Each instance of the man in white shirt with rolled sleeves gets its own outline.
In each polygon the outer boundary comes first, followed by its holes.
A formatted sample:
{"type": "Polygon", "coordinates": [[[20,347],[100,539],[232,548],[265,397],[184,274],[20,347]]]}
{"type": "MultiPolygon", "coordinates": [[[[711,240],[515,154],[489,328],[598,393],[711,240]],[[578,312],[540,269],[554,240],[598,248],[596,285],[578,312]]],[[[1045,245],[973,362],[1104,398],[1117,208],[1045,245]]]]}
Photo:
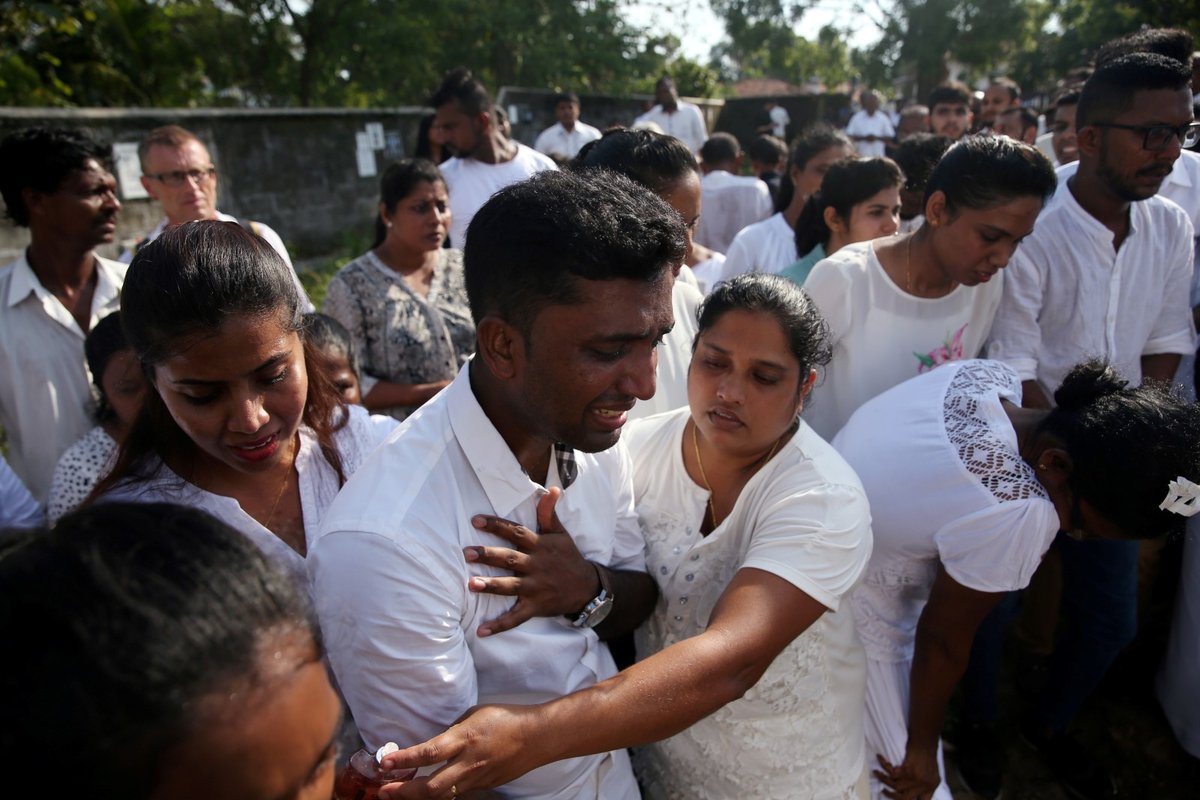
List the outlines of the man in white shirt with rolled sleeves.
{"type": "MultiPolygon", "coordinates": [[[[539,703],[592,685],[617,671],[601,638],[631,631],[652,609],[658,594],[643,562],[643,542],[633,505],[629,455],[619,437],[629,409],[655,392],[655,346],[671,327],[672,268],[682,262],[686,245],[682,221],[663,201],[622,176],[554,172],[502,189],[478,211],[466,241],[466,283],[477,328],[478,350],[451,385],[408,419],[351,478],[328,512],[307,558],[330,661],[367,745],[375,748],[390,740],[410,746],[441,732],[476,703],[539,703]]],[[[636,800],[639,795],[625,751],[559,761],[531,772],[501,788],[505,797],[551,800],[636,800]]],[[[439,794],[458,794],[454,787],[437,785],[439,794]]]]}
{"type": "Polygon", "coordinates": [[[30,228],[30,244],[19,258],[0,270],[0,424],[8,435],[11,466],[38,502],[46,502],[56,462],[67,449],[94,426],[90,375],[84,359],[84,339],[93,325],[119,307],[119,295],[127,267],[100,257],[95,251],[99,245],[113,242],[121,205],[116,196],[116,181],[104,164],[109,150],[78,131],[29,127],[8,135],[0,145],[0,185],[8,216],[18,225],[30,228]]]}

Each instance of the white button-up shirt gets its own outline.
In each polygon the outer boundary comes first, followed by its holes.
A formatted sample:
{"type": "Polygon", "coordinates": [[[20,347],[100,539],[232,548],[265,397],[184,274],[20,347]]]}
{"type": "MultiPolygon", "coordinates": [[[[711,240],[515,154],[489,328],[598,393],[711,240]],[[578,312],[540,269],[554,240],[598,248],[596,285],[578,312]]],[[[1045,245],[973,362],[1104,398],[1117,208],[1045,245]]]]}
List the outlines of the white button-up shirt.
{"type": "Polygon", "coordinates": [[[653,122],[665,133],[680,140],[693,152],[698,152],[708,137],[707,130],[701,110],[694,104],[678,101],[676,111],[667,112],[660,103],[635,119],[635,124],[653,122]]]}
{"type": "Polygon", "coordinates": [[[576,121],[572,131],[567,131],[560,122],[541,132],[535,141],[534,149],[540,152],[551,156],[556,154],[569,159],[574,158],[585,144],[600,139],[602,134],[599,130],[589,125],[576,121]]]}
{"type": "MultiPolygon", "coordinates": [[[[0,421],[9,439],[11,466],[39,502],[46,502],[54,470],[60,456],[95,425],[91,380],[83,350],[85,334],[67,308],[42,285],[23,254],[0,271],[0,421]]],[[[126,266],[96,256],[96,277],[89,328],[117,309],[126,266]]]]}
{"type": "Polygon", "coordinates": [[[1003,295],[992,330],[987,357],[1010,363],[1023,381],[1036,379],[1049,399],[1073,366],[1090,357],[1103,357],[1134,385],[1141,383],[1141,356],[1165,353],[1187,354],[1193,351],[1195,334],[1189,303],[1193,258],[1193,228],[1184,211],[1176,204],[1157,197],[1130,204],[1130,231],[1118,250],[1113,248],[1114,234],[1079,205],[1064,179],[1037,221],[1034,232],[1020,245],[1007,268],[1003,295]]]}
{"type": "Polygon", "coordinates": [[[799,259],[796,249],[794,232],[781,211],[763,221],[746,227],[736,235],[726,254],[722,280],[728,280],[742,273],[755,272],[778,273],[799,259]]]}
{"type": "MultiPolygon", "coordinates": [[[[508,541],[473,528],[472,515],[493,514],[536,529],[536,504],[545,489],[530,479],[478,403],[470,385],[468,363],[449,387],[410,417],[371,455],[334,501],[307,556],[316,604],[332,665],[366,743],[373,748],[391,739],[403,745],[416,744],[444,730],[476,703],[538,703],[589,687],[617,672],[609,651],[590,629],[574,628],[566,617],[530,619],[515,629],[481,639],[475,634],[479,625],[503,614],[513,598],[467,591],[471,575],[504,575],[502,571],[465,562],[462,548],[472,545],[509,547],[508,541]]],[[[556,506],[558,516],[585,557],[617,569],[644,570],[643,543],[633,505],[630,459],[623,443],[598,454],[576,452],[578,475],[556,506]]],[[[635,800],[639,796],[626,753],[622,751],[560,761],[533,771],[503,787],[511,798],[635,800]]],[[[548,484],[562,485],[552,465],[548,484]]]]}
{"type": "Polygon", "coordinates": [[[735,175],[723,170],[714,170],[701,178],[702,205],[701,214],[694,236],[695,241],[703,246],[721,253],[727,253],[734,238],[743,228],[766,219],[772,215],[773,204],[767,184],[756,177],[735,175]]]}

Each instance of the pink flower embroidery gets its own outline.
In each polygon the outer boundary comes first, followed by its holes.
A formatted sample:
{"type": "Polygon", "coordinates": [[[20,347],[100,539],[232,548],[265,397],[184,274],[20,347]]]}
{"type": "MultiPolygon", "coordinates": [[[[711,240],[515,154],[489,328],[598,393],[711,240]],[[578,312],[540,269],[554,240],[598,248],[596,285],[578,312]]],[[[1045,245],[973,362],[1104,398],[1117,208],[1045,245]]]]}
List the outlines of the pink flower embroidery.
{"type": "Polygon", "coordinates": [[[915,352],[913,353],[919,362],[918,372],[922,373],[933,369],[949,361],[959,360],[963,358],[963,336],[968,324],[964,324],[952,336],[947,338],[942,346],[924,355],[915,352]]]}

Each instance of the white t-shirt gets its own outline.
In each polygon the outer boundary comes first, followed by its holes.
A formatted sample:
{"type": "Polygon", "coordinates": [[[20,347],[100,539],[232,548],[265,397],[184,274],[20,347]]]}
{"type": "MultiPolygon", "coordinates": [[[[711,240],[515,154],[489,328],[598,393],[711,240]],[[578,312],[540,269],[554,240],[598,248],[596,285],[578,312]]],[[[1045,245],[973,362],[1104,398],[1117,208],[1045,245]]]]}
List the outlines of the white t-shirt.
{"type": "MultiPolygon", "coordinates": [[[[94,426],[92,380],[84,358],[85,334],[67,308],[40,283],[24,253],[15,261],[0,269],[0,422],[9,440],[8,458],[14,471],[38,502],[46,501],[55,467],[63,453],[94,426]]],[[[128,266],[97,257],[89,331],[105,316],[119,308],[119,295],[128,266]]]]}
{"type": "Polygon", "coordinates": [[[658,348],[658,360],[656,374],[656,392],[650,400],[639,400],[628,414],[629,419],[641,419],[687,405],[687,375],[691,359],[693,341],[698,331],[698,325],[696,313],[703,296],[695,286],[677,277],[672,288],[672,308],[675,324],[658,348]]]}
{"type": "Polygon", "coordinates": [[[701,177],[702,210],[694,235],[694,240],[700,245],[722,253],[727,252],[736,234],[747,226],[766,219],[772,215],[773,204],[767,184],[756,177],[735,175],[723,170],[715,170],[701,177]]]}
{"type": "Polygon", "coordinates": [[[735,237],[727,252],[722,279],[727,280],[740,274],[754,271],[776,273],[798,260],[795,242],[795,232],[780,212],[762,221],[742,229],[735,237]]]}
{"type": "Polygon", "coordinates": [[[886,274],[876,255],[872,241],[847,246],[815,265],[804,286],[829,325],[834,354],[823,380],[819,380],[803,414],[818,433],[831,439],[855,410],[872,397],[920,373],[930,370],[945,362],[977,357],[986,341],[1000,298],[1005,273],[999,271],[990,282],[973,287],[959,285],[942,298],[920,298],[907,293],[886,274]]]}
{"type": "Polygon", "coordinates": [[[712,290],[723,278],[725,255],[719,252],[713,252],[709,259],[698,263],[690,268],[697,286],[702,295],[708,295],[712,290]]]}
{"type": "Polygon", "coordinates": [[[898,663],[912,658],[916,626],[941,563],[956,582],[980,592],[1008,592],[1025,587],[1059,529],[1058,515],[1032,469],[1019,455],[1016,434],[1000,400],[1020,404],[1021,388],[1017,373],[997,361],[967,360],[910,379],[861,406],[832,443],[859,475],[871,504],[875,547],[865,577],[851,597],[860,634],[870,659],[898,663]]]}
{"type": "Polygon", "coordinates": [[[1039,217],[1033,233],[1020,245],[1007,268],[1003,295],[988,346],[988,357],[1003,361],[1014,368],[1022,380],[1037,380],[1049,400],[1073,365],[1094,356],[1105,359],[1135,386],[1142,382],[1141,356],[1164,353],[1193,354],[1196,337],[1189,300],[1193,271],[1193,230],[1185,212],[1176,204],[1157,196],[1129,205],[1129,233],[1117,251],[1113,247],[1113,233],[1080,206],[1064,179],[1039,217]]]}
{"type": "Polygon", "coordinates": [[[886,155],[886,145],[884,141],[861,141],[853,138],[860,136],[873,136],[891,139],[895,137],[895,132],[892,124],[887,114],[880,110],[876,110],[875,114],[869,114],[865,109],[861,109],[852,116],[845,131],[847,135],[853,139],[855,148],[860,157],[880,157],[886,155]]]}
{"type": "Polygon", "coordinates": [[[497,164],[488,164],[472,158],[455,157],[441,164],[439,168],[446,183],[452,219],[449,235],[451,246],[461,249],[464,245],[467,227],[475,214],[493,194],[508,185],[522,181],[541,171],[556,169],[554,162],[546,156],[520,143],[515,143],[518,151],[512,160],[497,164]]]}
{"type": "Polygon", "coordinates": [[[561,123],[556,123],[539,134],[535,141],[534,149],[549,156],[556,154],[569,159],[574,158],[585,144],[601,138],[601,133],[598,129],[577,120],[572,131],[568,132],[561,123]]]}
{"type": "MultiPolygon", "coordinates": [[[[462,548],[472,545],[511,547],[506,540],[477,530],[470,524],[474,514],[492,514],[537,530],[536,503],[546,489],[531,480],[477,401],[471,387],[469,362],[447,388],[411,415],[368,459],[337,497],[308,553],[316,607],[334,671],[366,743],[373,749],[390,740],[409,746],[441,733],[473,705],[485,703],[540,703],[590,686],[617,673],[610,652],[591,629],[573,627],[566,618],[537,617],[497,636],[478,638],[477,627],[510,609],[513,598],[467,590],[470,576],[511,574],[465,561],[462,548]]],[[[555,506],[558,516],[585,558],[616,569],[643,570],[642,539],[634,509],[629,455],[622,441],[601,453],[576,452],[577,477],[555,506]]],[[[505,797],[552,800],[637,800],[638,792],[625,750],[555,762],[528,773],[504,786],[505,797]]],[[[555,466],[551,466],[548,484],[562,486],[555,466]]]]}
{"type": "Polygon", "coordinates": [[[698,152],[708,137],[706,125],[700,108],[694,104],[678,101],[676,110],[672,112],[665,111],[660,103],[637,118],[634,123],[654,122],[664,133],[680,140],[693,152],[698,152]]]}
{"type": "Polygon", "coordinates": [[[661,592],[655,612],[637,632],[638,653],[645,656],[702,633],[719,598],[740,568],[757,568],[782,578],[830,609],[779,654],[755,686],[744,695],[674,737],[641,749],[636,760],[648,797],[777,798],[846,798],[864,770],[863,724],[865,660],[848,607],[841,601],[860,578],[871,552],[870,512],[859,479],[833,448],[802,423],[793,438],[749,480],[728,517],[706,537],[699,532],[709,494],[688,476],[682,459],[683,436],[691,410],[684,408],[634,424],[627,435],[634,466],[636,507],[646,542],[647,565],[661,592]]]}
{"type": "MultiPolygon", "coordinates": [[[[244,511],[235,499],[206,491],[184,480],[160,461],[153,476],[149,481],[121,483],[103,496],[105,501],[166,502],[184,505],[206,511],[245,535],[271,560],[281,567],[301,585],[309,587],[305,558],[272,532],[244,511]]],[[[300,449],[295,461],[307,549],[311,552],[320,524],[341,487],[337,474],[322,453],[314,432],[306,426],[300,426],[300,449]]],[[[334,443],[341,459],[344,476],[348,479],[360,468],[367,456],[399,424],[390,417],[371,415],[360,406],[350,406],[348,423],[334,434],[334,443]]]]}

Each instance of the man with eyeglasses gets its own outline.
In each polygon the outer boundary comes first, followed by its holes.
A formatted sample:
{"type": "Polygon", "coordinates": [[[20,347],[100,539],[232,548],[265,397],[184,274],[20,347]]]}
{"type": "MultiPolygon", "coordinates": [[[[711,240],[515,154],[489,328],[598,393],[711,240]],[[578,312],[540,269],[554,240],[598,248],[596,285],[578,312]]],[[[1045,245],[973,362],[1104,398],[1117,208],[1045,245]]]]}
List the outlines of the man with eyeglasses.
{"type": "Polygon", "coordinates": [[[315,310],[297,279],[288,251],[281,238],[273,229],[261,222],[242,219],[220,212],[217,207],[217,169],[206,147],[196,135],[176,124],[153,129],[140,144],[138,150],[142,171],[141,183],[149,195],[161,204],[165,216],[151,232],[120,258],[126,262],[130,261],[137,249],[158,237],[167,226],[197,220],[219,220],[236,223],[265,240],[280,256],[292,272],[306,312],[315,310]]]}
{"type": "Polygon", "coordinates": [[[100,257],[95,249],[113,242],[121,205],[116,196],[116,181],[106,166],[109,150],[77,130],[28,128],[11,133],[0,144],[0,186],[9,219],[29,231],[30,243],[18,259],[0,269],[0,423],[8,437],[11,466],[39,502],[46,502],[56,464],[62,453],[93,427],[92,379],[84,360],[84,338],[99,320],[117,309],[126,266],[100,257]]]}
{"type": "MultiPolygon", "coordinates": [[[[1072,366],[1089,357],[1104,357],[1133,385],[1149,380],[1170,383],[1182,356],[1194,350],[1196,333],[1188,300],[1193,268],[1193,226],[1184,209],[1157,195],[1184,147],[1193,144],[1198,134],[1191,107],[1190,67],[1157,53],[1135,52],[1101,63],[1082,89],[1076,111],[1076,136],[1079,158],[1074,173],[1062,168],[1057,192],[1009,263],[1002,300],[993,327],[987,355],[1011,364],[1023,378],[1023,406],[1050,408],[1052,393],[1072,366]]],[[[1062,562],[1064,619],[1044,689],[1021,730],[1062,783],[1082,798],[1116,798],[1118,789],[1107,767],[1091,758],[1067,733],[1067,726],[1098,685],[1122,648],[1132,641],[1137,631],[1138,543],[1134,541],[1075,541],[1061,533],[1054,546],[1062,562]]],[[[988,724],[998,712],[993,688],[989,703],[986,692],[968,700],[965,716],[968,725],[988,724]]],[[[972,656],[972,671],[985,661],[999,664],[999,646],[984,643],[990,623],[984,623],[972,656]]],[[[971,785],[975,792],[986,798],[995,794],[971,785]]]]}

